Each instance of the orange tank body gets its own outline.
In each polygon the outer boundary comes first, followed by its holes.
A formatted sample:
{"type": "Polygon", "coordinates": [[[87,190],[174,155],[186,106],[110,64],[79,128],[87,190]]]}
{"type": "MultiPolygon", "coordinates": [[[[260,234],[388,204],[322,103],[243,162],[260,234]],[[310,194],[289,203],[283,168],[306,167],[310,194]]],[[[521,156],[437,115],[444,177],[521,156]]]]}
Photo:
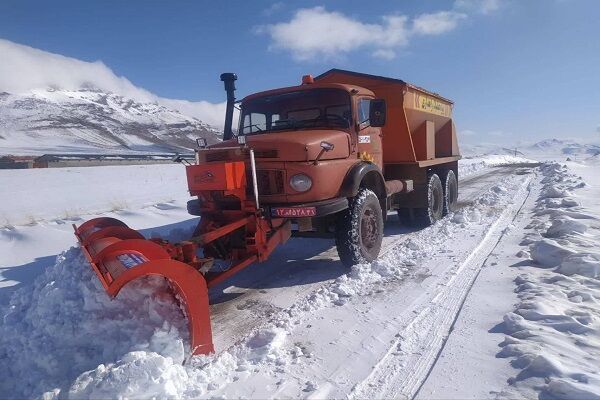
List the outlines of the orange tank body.
{"type": "MultiPolygon", "coordinates": [[[[322,83],[341,83],[359,86],[368,89],[373,92],[376,97],[385,99],[387,104],[387,118],[386,125],[382,127],[383,163],[406,163],[460,156],[455,128],[452,118],[453,102],[439,95],[397,79],[371,75],[336,69],[333,69],[315,78],[315,82],[322,83]]],[[[444,162],[448,160],[438,160],[444,162]]]]}

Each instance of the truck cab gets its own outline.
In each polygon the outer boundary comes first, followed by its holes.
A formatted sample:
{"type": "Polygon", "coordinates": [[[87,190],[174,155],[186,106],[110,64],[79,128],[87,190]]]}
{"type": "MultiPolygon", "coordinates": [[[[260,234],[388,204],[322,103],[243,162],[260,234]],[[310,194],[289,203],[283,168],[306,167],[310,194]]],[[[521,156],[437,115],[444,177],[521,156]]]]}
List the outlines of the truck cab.
{"type": "Polygon", "coordinates": [[[374,94],[367,89],[343,84],[317,84],[305,76],[303,85],[254,94],[242,99],[237,137],[244,137],[246,145],[253,149],[257,160],[259,194],[262,204],[294,204],[334,201],[344,204],[347,197],[344,186],[346,175],[357,164],[365,161],[382,171],[381,128],[369,125],[369,111],[371,102],[375,100],[374,94]]]}

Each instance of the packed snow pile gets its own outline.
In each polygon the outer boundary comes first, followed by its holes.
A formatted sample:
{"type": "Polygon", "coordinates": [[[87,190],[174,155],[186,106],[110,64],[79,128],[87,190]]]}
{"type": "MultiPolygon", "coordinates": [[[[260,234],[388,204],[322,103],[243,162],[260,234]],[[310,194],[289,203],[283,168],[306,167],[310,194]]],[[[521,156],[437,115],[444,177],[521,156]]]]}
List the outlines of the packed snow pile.
{"type": "Polygon", "coordinates": [[[464,158],[459,161],[459,177],[463,177],[471,175],[491,167],[513,164],[524,164],[535,163],[536,161],[523,157],[510,155],[494,154],[492,155],[481,156],[470,158],[464,158]]]}
{"type": "Polygon", "coordinates": [[[525,390],[540,390],[545,397],[556,399],[600,399],[600,373],[598,361],[600,357],[600,255],[598,247],[600,240],[600,225],[597,218],[587,213],[577,200],[576,191],[586,185],[580,178],[570,173],[566,166],[556,163],[546,163],[541,168],[543,184],[529,231],[521,243],[525,248],[520,252],[522,257],[529,258],[539,269],[520,274],[516,280],[519,303],[514,311],[504,316],[504,324],[508,335],[503,343],[499,356],[513,358],[512,365],[521,371],[510,381],[515,387],[525,390]]]}
{"type": "MultiPolygon", "coordinates": [[[[26,286],[14,292],[7,310],[3,310],[4,317],[0,329],[0,368],[3,377],[0,381],[0,394],[22,397],[38,396],[55,388],[66,387],[85,370],[101,371],[104,363],[136,359],[136,352],[143,351],[144,359],[135,361],[138,365],[148,367],[138,369],[139,376],[127,375],[129,380],[135,380],[140,385],[138,395],[143,392],[148,396],[169,393],[170,379],[163,379],[163,386],[157,391],[156,386],[160,384],[160,376],[153,382],[141,380],[147,369],[158,368],[155,362],[161,362],[163,374],[172,373],[166,364],[177,365],[179,369],[184,359],[184,342],[187,335],[187,323],[168,287],[163,279],[144,279],[133,282],[122,290],[117,301],[110,301],[79,248],[74,248],[59,256],[54,267],[48,269],[30,286],[26,286]],[[157,361],[155,353],[167,356],[157,361]]],[[[111,373],[116,379],[121,372],[114,368],[111,373]]],[[[79,379],[78,386],[85,380],[85,376],[79,379]]]]}

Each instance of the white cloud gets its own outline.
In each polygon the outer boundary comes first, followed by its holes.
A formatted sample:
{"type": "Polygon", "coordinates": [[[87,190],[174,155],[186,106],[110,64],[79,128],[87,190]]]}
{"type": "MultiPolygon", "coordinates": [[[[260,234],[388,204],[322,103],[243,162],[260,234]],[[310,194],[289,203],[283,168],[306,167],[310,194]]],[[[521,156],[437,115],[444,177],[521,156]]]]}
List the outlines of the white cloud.
{"type": "Polygon", "coordinates": [[[379,58],[385,60],[391,60],[395,58],[396,54],[394,50],[388,49],[376,49],[372,54],[374,57],[379,58]]]}
{"type": "Polygon", "coordinates": [[[514,135],[510,132],[508,132],[501,130],[496,130],[488,132],[488,135],[495,137],[505,137],[514,135]]]}
{"type": "Polygon", "coordinates": [[[383,15],[378,23],[367,23],[339,12],[329,11],[322,6],[297,10],[289,21],[255,27],[255,33],[268,35],[272,39],[268,49],[288,51],[294,59],[301,61],[320,59],[334,59],[360,49],[370,48],[372,56],[389,61],[395,57],[398,49],[409,44],[411,37],[422,35],[441,35],[456,29],[461,22],[467,18],[469,13],[479,13],[488,14],[499,8],[502,0],[455,0],[452,10],[446,10],[422,14],[413,18],[403,15],[383,15]]]}
{"type": "Polygon", "coordinates": [[[23,93],[36,89],[52,87],[75,90],[91,86],[107,92],[111,92],[143,102],[155,102],[170,108],[175,109],[186,115],[194,117],[217,127],[222,127],[225,113],[225,103],[214,104],[205,101],[195,102],[162,98],[144,89],[137,87],[126,78],[118,76],[101,61],[88,62],[48,52],[0,39],[0,53],[2,57],[0,64],[0,91],[5,91],[11,93],[23,93]]]}
{"type": "Polygon", "coordinates": [[[313,8],[301,9],[296,12],[290,21],[259,27],[257,33],[267,33],[271,38],[270,49],[281,49],[290,51],[293,57],[298,60],[307,60],[321,57],[332,58],[342,55],[363,47],[371,46],[378,50],[390,50],[395,47],[402,46],[408,43],[409,32],[406,27],[407,17],[393,15],[383,17],[380,24],[368,24],[349,17],[341,13],[328,11],[323,7],[315,7],[313,8]]]}
{"type": "Polygon", "coordinates": [[[463,130],[458,134],[461,136],[475,136],[477,133],[475,131],[471,130],[463,130]]]}
{"type": "Polygon", "coordinates": [[[442,11],[434,13],[420,15],[413,20],[413,33],[425,35],[437,35],[449,32],[455,29],[460,21],[467,17],[465,14],[452,11],[442,11]]]}
{"type": "Polygon", "coordinates": [[[282,2],[275,2],[268,7],[263,10],[263,15],[270,16],[276,13],[284,8],[285,4],[282,2]]]}
{"type": "Polygon", "coordinates": [[[492,13],[498,10],[501,6],[502,0],[456,0],[454,4],[454,8],[458,10],[463,10],[469,12],[476,12],[487,15],[492,13]]]}
{"type": "MultiPolygon", "coordinates": [[[[160,98],[158,98],[158,102],[166,107],[180,111],[182,114],[195,117],[208,124],[223,130],[225,116],[226,102],[218,103],[213,103],[205,101],[200,101],[194,102],[183,100],[160,98]]],[[[234,118],[234,128],[236,125],[237,118],[234,118]]],[[[225,92],[223,92],[224,98],[225,96],[225,92]]]]}

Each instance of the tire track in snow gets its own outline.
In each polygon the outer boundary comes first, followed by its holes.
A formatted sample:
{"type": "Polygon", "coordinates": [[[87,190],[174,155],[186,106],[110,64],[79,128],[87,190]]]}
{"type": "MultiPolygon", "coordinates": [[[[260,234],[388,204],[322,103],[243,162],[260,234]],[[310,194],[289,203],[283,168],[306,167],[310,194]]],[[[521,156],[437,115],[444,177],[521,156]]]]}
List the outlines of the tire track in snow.
{"type": "MultiPolygon", "coordinates": [[[[460,304],[460,306],[453,319],[451,326],[449,327],[448,334],[444,339],[442,345],[439,350],[425,377],[424,378],[412,398],[416,398],[424,384],[426,383],[429,377],[445,347],[449,337],[452,333],[459,316],[464,306],[466,300],[470,292],[478,278],[483,268],[489,260],[490,255],[494,252],[505,236],[506,232],[505,228],[502,233],[498,238],[490,252],[487,256],[471,282],[460,304]]],[[[530,197],[531,193],[532,180],[530,180],[527,186],[527,194],[523,202],[519,207],[517,211],[513,216],[510,223],[514,223],[517,218],[520,214],[527,201],[530,197]]]]}
{"type": "Polygon", "coordinates": [[[515,196],[515,202],[512,207],[507,207],[489,229],[480,243],[454,271],[450,271],[451,276],[438,291],[434,293],[432,298],[414,302],[419,304],[414,310],[416,314],[404,312],[415,316],[405,324],[398,337],[364,380],[355,385],[349,397],[354,398],[413,398],[431,370],[448,335],[451,327],[480,269],[502,236],[504,231],[519,212],[529,194],[532,177],[527,177],[524,185],[515,196]],[[400,348],[401,354],[397,356],[400,348]]]}

